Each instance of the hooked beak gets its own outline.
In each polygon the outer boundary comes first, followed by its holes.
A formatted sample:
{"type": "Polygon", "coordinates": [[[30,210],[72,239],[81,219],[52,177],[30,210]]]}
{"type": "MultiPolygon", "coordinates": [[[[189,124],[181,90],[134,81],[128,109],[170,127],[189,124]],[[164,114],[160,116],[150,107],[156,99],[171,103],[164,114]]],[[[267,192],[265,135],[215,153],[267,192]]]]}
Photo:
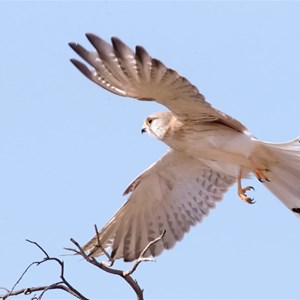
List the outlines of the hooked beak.
{"type": "Polygon", "coordinates": [[[142,134],[146,132],[147,131],[145,127],[144,126],[141,130],[141,132],[142,134]]]}

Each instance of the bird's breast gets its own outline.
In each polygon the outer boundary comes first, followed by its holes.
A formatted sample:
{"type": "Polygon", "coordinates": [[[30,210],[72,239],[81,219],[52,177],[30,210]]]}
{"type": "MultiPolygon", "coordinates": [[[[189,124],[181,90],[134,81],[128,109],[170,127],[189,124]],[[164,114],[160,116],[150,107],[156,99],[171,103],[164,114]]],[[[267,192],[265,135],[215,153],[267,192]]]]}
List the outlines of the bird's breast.
{"type": "Polygon", "coordinates": [[[184,125],[169,131],[163,140],[168,146],[174,149],[185,153],[197,159],[204,161],[205,160],[233,165],[239,167],[243,167],[250,168],[249,161],[249,157],[254,146],[253,139],[251,136],[231,128],[223,124],[211,122],[212,123],[197,124],[193,124],[193,126],[184,125]]]}

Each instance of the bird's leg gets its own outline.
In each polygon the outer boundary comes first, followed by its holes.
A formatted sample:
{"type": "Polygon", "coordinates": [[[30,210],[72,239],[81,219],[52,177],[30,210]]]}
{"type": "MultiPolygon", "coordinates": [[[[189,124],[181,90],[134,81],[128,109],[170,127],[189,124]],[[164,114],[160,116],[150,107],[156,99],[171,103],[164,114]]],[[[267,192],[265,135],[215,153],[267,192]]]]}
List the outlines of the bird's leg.
{"type": "Polygon", "coordinates": [[[246,195],[246,191],[253,190],[255,189],[251,186],[248,186],[244,188],[242,188],[241,180],[241,176],[239,176],[237,181],[238,191],[238,195],[242,201],[245,201],[250,204],[254,204],[255,203],[254,199],[249,197],[246,195]]]}
{"type": "Polygon", "coordinates": [[[270,173],[270,170],[268,169],[264,169],[254,168],[254,172],[258,180],[263,183],[266,181],[269,182],[271,182],[268,178],[266,173],[270,173]]]}
{"type": "Polygon", "coordinates": [[[260,182],[264,183],[265,181],[270,182],[270,181],[267,176],[267,173],[270,173],[270,170],[267,168],[257,168],[254,163],[252,157],[249,157],[249,160],[252,167],[252,169],[255,175],[260,182]]]}

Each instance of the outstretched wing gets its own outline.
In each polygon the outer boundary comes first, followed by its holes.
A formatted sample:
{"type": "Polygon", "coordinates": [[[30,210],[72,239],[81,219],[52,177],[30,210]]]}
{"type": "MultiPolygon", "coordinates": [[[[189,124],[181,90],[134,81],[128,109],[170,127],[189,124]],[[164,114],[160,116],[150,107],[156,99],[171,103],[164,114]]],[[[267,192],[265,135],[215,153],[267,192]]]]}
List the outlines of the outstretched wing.
{"type": "Polygon", "coordinates": [[[194,119],[206,121],[219,121],[242,132],[247,129],[240,122],[214,108],[205,100],[203,95],[199,93],[198,89],[185,78],[181,76],[175,71],[166,67],[163,63],[156,59],[152,58],[143,47],[137,45],[135,53],[118,38],[112,37],[112,45],[93,34],[90,33],[86,35],[96,50],[96,52],[90,52],[80,45],[75,43],[70,43],[71,48],[88,63],[95,68],[90,70],[86,65],[75,59],[71,59],[72,62],[84,75],[97,84],[111,92],[122,96],[136,98],[140,100],[155,101],[165,106],[173,112],[179,120],[194,119]]]}
{"type": "Polygon", "coordinates": [[[131,261],[138,258],[140,254],[150,241],[156,238],[166,229],[166,233],[163,239],[149,249],[145,256],[157,256],[165,249],[170,249],[176,242],[181,240],[184,234],[189,231],[190,227],[201,221],[203,217],[207,215],[210,209],[215,207],[215,202],[221,200],[228,187],[235,182],[234,178],[216,172],[206,166],[200,161],[192,158],[174,150],[170,150],[161,159],[146,170],[130,184],[124,194],[131,193],[129,199],[117,212],[98,234],[82,247],[91,256],[99,256],[103,254],[103,249],[112,249],[112,255],[113,259],[122,258],[126,261],[131,261]]]}

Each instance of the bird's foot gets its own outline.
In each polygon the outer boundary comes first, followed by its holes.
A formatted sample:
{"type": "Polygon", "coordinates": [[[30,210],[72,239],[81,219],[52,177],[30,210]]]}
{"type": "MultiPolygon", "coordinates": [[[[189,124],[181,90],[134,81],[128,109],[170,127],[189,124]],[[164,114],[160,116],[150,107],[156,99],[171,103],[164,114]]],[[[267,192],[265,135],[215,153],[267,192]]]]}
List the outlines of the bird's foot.
{"type": "Polygon", "coordinates": [[[255,192],[255,190],[252,186],[248,186],[244,188],[239,188],[238,191],[238,195],[242,201],[244,201],[250,204],[254,204],[255,203],[254,198],[251,198],[246,195],[246,191],[254,190],[255,192]]]}
{"type": "Polygon", "coordinates": [[[270,181],[268,177],[267,174],[271,172],[270,171],[269,169],[262,169],[256,168],[255,167],[254,172],[258,180],[263,183],[267,181],[267,182],[271,182],[270,181]]]}

